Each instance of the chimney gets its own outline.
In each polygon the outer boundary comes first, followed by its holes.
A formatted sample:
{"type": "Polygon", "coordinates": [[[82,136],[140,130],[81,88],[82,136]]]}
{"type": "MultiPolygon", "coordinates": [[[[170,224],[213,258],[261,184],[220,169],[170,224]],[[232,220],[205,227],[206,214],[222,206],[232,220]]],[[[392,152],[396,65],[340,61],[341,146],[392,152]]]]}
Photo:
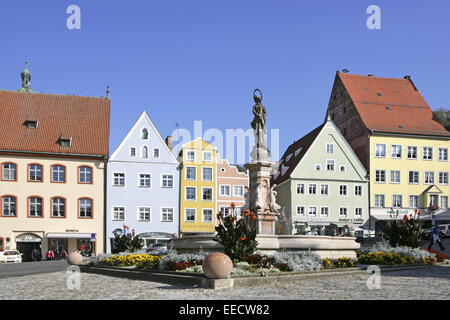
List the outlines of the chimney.
{"type": "Polygon", "coordinates": [[[172,136],[167,136],[165,142],[166,140],[166,143],[168,147],[171,150],[169,151],[173,151],[173,147],[172,136]]]}
{"type": "Polygon", "coordinates": [[[410,80],[409,81],[415,90],[418,91],[417,87],[415,85],[412,80],[410,75],[406,75],[405,77],[404,75],[404,79],[410,80]]]}

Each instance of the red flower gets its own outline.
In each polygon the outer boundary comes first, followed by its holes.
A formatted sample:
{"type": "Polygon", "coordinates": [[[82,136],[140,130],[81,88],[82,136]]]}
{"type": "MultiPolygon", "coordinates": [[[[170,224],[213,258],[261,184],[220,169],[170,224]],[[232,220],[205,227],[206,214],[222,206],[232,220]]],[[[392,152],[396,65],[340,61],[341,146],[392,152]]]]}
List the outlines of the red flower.
{"type": "Polygon", "coordinates": [[[244,237],[241,237],[240,240],[243,241],[247,238],[244,237]]]}
{"type": "Polygon", "coordinates": [[[233,209],[237,206],[236,205],[233,201],[231,204],[231,208],[233,209]]]}
{"type": "Polygon", "coordinates": [[[405,214],[403,218],[403,222],[406,222],[408,220],[408,216],[405,214]]]}

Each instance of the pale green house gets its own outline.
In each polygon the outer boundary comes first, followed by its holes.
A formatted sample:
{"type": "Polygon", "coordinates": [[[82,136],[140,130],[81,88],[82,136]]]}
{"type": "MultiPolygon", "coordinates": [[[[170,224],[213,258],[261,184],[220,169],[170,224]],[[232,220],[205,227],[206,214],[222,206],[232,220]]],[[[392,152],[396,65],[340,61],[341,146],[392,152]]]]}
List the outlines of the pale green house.
{"type": "Polygon", "coordinates": [[[368,204],[369,186],[367,176],[367,172],[345,139],[332,121],[328,117],[327,121],[291,145],[284,154],[279,163],[278,169],[272,177],[272,185],[276,183],[277,203],[282,206],[282,216],[278,219],[286,234],[314,234],[329,235],[338,234],[345,231],[359,231],[368,226],[369,214],[368,204]]]}

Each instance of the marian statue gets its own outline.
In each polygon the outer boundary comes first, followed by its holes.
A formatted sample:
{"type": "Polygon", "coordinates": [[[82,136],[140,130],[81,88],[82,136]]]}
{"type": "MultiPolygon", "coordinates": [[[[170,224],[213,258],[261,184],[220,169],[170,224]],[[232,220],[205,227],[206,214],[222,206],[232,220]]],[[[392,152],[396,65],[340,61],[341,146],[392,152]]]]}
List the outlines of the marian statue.
{"type": "Polygon", "coordinates": [[[254,120],[251,123],[254,132],[255,142],[255,146],[251,154],[252,156],[252,161],[263,161],[267,160],[269,153],[267,145],[266,117],[267,113],[265,108],[262,104],[262,92],[258,89],[254,89],[254,100],[256,104],[253,107],[254,120]],[[259,95],[256,94],[258,91],[259,95]]]}

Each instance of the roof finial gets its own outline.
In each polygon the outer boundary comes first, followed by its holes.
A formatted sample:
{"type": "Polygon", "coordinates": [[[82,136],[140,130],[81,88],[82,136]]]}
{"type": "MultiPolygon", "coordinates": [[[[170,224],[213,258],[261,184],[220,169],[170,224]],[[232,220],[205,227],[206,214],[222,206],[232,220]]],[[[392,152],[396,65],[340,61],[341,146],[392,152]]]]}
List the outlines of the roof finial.
{"type": "Polygon", "coordinates": [[[106,98],[109,99],[110,99],[110,88],[108,84],[107,86],[107,90],[106,91],[107,95],[106,98]]]}
{"type": "Polygon", "coordinates": [[[18,91],[23,92],[33,92],[31,89],[30,85],[31,79],[31,74],[29,70],[27,68],[28,63],[28,59],[26,57],[25,62],[25,69],[21,72],[22,86],[18,91]]]}

